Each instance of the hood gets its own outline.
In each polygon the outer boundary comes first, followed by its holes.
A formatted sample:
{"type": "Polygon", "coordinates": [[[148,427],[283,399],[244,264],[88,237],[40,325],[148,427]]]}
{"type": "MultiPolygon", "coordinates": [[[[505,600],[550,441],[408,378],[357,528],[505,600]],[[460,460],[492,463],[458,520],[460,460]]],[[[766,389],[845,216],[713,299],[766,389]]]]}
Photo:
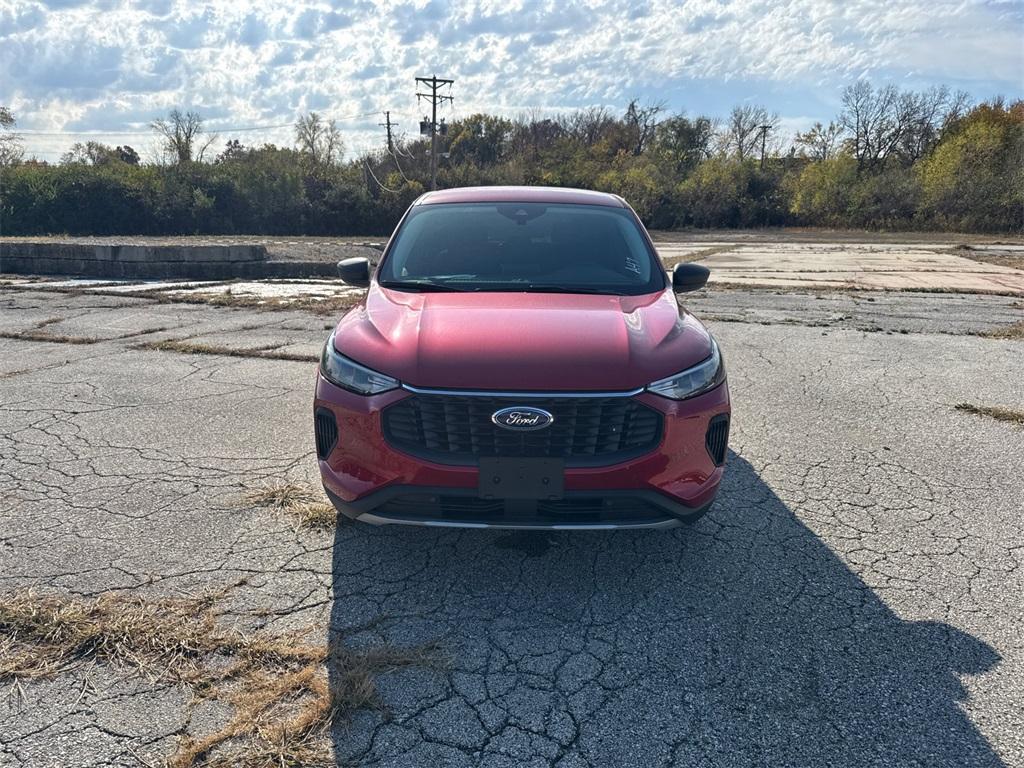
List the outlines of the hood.
{"type": "Polygon", "coordinates": [[[710,355],[710,337],[703,325],[688,313],[679,309],[671,290],[642,296],[483,292],[475,293],[417,293],[389,290],[372,284],[365,301],[346,315],[338,325],[334,343],[340,353],[364,365],[417,387],[498,390],[614,391],[635,389],[699,363],[710,355]]]}

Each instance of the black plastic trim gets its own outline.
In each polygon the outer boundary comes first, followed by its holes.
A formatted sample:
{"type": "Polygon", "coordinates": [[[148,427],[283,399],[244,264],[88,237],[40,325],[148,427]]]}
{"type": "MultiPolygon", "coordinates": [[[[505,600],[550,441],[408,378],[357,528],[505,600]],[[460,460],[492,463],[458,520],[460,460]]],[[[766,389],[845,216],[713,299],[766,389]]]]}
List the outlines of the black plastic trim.
{"type": "MultiPolygon", "coordinates": [[[[386,487],[350,502],[344,501],[325,486],[325,492],[338,511],[347,517],[356,520],[364,514],[377,515],[377,510],[393,500],[403,496],[416,495],[457,496],[468,498],[480,498],[476,489],[436,486],[395,485],[386,487]]],[[[712,502],[695,508],[674,501],[656,491],[633,489],[612,489],[592,491],[566,491],[563,496],[567,500],[593,498],[615,498],[623,500],[634,499],[640,500],[662,512],[664,521],[677,521],[689,524],[695,522],[710,509],[712,502]]],[[[425,519],[410,520],[397,517],[392,520],[397,523],[407,522],[424,523],[425,519]]],[[[550,521],[540,519],[536,527],[550,526],[550,521]]],[[[491,521],[483,524],[500,525],[500,522],[491,521]]],[[[572,525],[571,520],[567,519],[564,525],[572,525]]],[[[438,517],[436,521],[443,522],[444,517],[438,517]]],[[[629,521],[620,527],[630,527],[629,521]]],[[[378,516],[387,518],[386,514],[378,516]]]]}
{"type": "Polygon", "coordinates": [[[317,456],[321,459],[327,459],[337,443],[338,437],[338,429],[335,414],[329,409],[321,407],[315,409],[314,416],[314,422],[317,456]]]}
{"type": "Polygon", "coordinates": [[[716,466],[721,466],[726,462],[730,422],[729,414],[719,414],[711,419],[706,434],[705,446],[709,455],[716,466]]]}
{"type": "MultiPolygon", "coordinates": [[[[476,466],[482,454],[478,451],[463,451],[457,452],[432,448],[408,442],[395,435],[392,422],[396,409],[410,408],[410,401],[417,397],[441,398],[448,395],[426,395],[414,394],[409,398],[404,398],[385,407],[381,413],[382,434],[390,448],[418,459],[438,464],[454,466],[476,466]]],[[[662,443],[665,426],[665,418],[662,412],[638,401],[637,408],[650,412],[655,420],[653,436],[645,444],[612,452],[595,455],[572,455],[539,453],[537,457],[564,458],[566,467],[609,467],[639,458],[655,451],[662,443]]],[[[502,393],[492,399],[499,401],[491,404],[496,409],[516,405],[515,398],[502,393]]],[[[553,398],[548,410],[555,410],[564,400],[553,398]]],[[[531,403],[544,404],[534,398],[531,403]]],[[[452,394],[453,400],[460,396],[452,394]]],[[[529,457],[525,453],[520,457],[529,457]]]]}

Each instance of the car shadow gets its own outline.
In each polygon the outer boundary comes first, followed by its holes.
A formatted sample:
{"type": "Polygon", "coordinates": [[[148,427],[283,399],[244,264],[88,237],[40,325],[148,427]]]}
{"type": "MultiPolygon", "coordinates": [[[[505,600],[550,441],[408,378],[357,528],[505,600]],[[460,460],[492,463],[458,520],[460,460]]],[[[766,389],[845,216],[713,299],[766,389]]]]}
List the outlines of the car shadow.
{"type": "Polygon", "coordinates": [[[747,461],[733,453],[715,510],[697,525],[668,532],[509,532],[338,525],[333,552],[332,648],[439,642],[446,662],[435,667],[388,672],[377,679],[385,709],[335,719],[333,733],[337,760],[379,765],[559,765],[846,766],[1003,766],[1002,761],[961,709],[967,695],[959,677],[992,669],[1000,657],[984,643],[946,623],[903,621],[772,492],[747,461]]]}

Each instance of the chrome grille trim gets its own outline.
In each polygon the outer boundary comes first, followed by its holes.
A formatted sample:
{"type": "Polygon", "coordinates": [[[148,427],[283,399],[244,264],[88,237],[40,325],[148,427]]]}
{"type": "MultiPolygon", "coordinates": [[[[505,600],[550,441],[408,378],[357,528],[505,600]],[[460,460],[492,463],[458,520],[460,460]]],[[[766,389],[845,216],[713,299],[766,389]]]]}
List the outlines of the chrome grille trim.
{"type": "Polygon", "coordinates": [[[400,388],[416,394],[474,397],[517,398],[596,398],[633,397],[645,391],[644,386],[630,391],[593,392],[545,391],[541,392],[533,391],[518,391],[514,392],[487,390],[470,390],[422,388],[403,383],[400,388]]]}

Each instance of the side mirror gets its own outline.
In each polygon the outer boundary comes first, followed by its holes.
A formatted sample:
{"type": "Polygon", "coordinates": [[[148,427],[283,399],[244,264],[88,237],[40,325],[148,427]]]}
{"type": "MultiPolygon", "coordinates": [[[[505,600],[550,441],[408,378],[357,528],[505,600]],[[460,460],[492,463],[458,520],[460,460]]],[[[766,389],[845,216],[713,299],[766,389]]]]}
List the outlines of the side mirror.
{"type": "Polygon", "coordinates": [[[361,257],[348,258],[338,262],[337,267],[338,274],[342,281],[350,285],[364,287],[369,285],[370,277],[370,267],[368,259],[361,257]]]}
{"type": "Polygon", "coordinates": [[[710,276],[710,270],[700,264],[692,263],[679,263],[673,268],[672,279],[673,292],[679,293],[697,290],[705,286],[710,276]]]}

